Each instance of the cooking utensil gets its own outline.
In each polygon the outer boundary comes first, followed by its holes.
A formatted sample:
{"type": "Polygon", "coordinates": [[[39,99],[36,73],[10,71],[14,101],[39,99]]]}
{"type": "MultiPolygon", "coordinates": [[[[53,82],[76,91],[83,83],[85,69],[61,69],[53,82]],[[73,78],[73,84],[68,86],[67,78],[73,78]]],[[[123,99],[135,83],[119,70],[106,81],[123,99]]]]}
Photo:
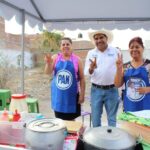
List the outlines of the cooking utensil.
{"type": "Polygon", "coordinates": [[[39,120],[34,120],[30,122],[26,125],[26,131],[25,136],[26,142],[28,147],[35,150],[62,150],[63,148],[64,141],[66,133],[66,127],[63,121],[64,120],[58,119],[37,119],[39,120]]]}
{"type": "Polygon", "coordinates": [[[85,132],[83,135],[84,149],[87,150],[121,150],[134,150],[134,149],[136,145],[136,139],[128,133],[125,131],[121,129],[113,127],[95,127],[97,128],[92,128],[85,132]]]}

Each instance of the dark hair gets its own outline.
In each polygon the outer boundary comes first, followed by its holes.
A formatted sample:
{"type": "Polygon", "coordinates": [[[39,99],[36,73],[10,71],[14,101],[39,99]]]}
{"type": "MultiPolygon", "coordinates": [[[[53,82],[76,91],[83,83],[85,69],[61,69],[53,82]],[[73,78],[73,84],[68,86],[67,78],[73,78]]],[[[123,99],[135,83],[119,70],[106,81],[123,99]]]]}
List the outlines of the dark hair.
{"type": "Polygon", "coordinates": [[[63,37],[60,42],[60,43],[64,40],[68,40],[72,45],[72,41],[71,38],[67,37],[63,37]]]}
{"type": "Polygon", "coordinates": [[[129,46],[128,44],[129,48],[130,48],[130,47],[133,42],[137,42],[138,43],[144,48],[143,42],[141,37],[136,37],[132,38],[129,42],[129,46]]]}

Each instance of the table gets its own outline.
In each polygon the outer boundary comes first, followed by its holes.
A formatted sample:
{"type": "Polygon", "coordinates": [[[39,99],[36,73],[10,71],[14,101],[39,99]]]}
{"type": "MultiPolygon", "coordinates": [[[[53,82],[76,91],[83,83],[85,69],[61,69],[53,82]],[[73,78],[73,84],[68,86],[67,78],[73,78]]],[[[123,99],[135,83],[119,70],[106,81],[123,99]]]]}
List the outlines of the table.
{"type": "Polygon", "coordinates": [[[119,127],[125,130],[135,137],[138,138],[140,135],[142,139],[141,143],[142,142],[144,150],[149,150],[150,148],[150,127],[146,126],[131,122],[125,121],[120,121],[119,123],[119,127]]]}

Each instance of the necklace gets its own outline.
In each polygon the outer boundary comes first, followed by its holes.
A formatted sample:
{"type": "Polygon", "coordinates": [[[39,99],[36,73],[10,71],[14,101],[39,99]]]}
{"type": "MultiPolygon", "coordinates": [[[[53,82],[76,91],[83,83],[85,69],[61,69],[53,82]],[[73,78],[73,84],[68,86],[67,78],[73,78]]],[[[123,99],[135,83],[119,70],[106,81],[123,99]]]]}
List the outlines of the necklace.
{"type": "Polygon", "coordinates": [[[143,65],[144,63],[144,59],[137,61],[133,60],[131,61],[131,65],[135,68],[137,68],[143,65]]]}

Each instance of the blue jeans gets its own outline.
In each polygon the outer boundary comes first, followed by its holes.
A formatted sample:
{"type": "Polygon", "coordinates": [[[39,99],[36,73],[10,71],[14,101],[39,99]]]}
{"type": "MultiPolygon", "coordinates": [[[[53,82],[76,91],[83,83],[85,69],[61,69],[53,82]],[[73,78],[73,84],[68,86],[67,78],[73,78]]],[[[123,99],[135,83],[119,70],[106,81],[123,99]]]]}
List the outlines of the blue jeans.
{"type": "Polygon", "coordinates": [[[119,100],[118,89],[114,87],[114,88],[107,89],[103,89],[92,86],[91,89],[91,103],[92,117],[92,121],[93,127],[101,126],[101,118],[103,111],[103,105],[104,105],[106,110],[107,116],[108,126],[116,126],[116,118],[119,102],[119,100]]]}

